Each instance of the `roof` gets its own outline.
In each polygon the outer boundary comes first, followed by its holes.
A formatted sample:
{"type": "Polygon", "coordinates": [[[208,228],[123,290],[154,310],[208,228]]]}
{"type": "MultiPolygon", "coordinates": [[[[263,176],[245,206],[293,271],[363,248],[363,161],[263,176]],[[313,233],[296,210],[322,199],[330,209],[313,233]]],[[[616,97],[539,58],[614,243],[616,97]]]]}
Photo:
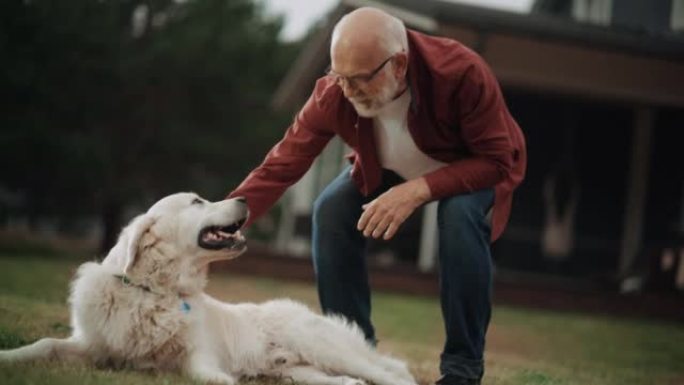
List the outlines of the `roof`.
{"type": "Polygon", "coordinates": [[[660,33],[626,30],[584,23],[563,17],[537,13],[524,14],[466,5],[442,0],[342,0],[339,6],[329,14],[327,20],[307,43],[274,95],[273,104],[276,109],[293,108],[305,101],[314,83],[328,63],[329,37],[334,25],[340,17],[355,8],[366,6],[377,7],[402,19],[407,26],[427,33],[455,37],[480,52],[492,67],[502,85],[506,86],[629,102],[633,103],[684,107],[684,35],[666,32],[660,33]]]}
{"type": "Polygon", "coordinates": [[[406,10],[421,16],[430,18],[440,24],[452,24],[465,25],[483,32],[494,31],[530,36],[536,39],[561,40],[606,49],[610,49],[652,55],[673,60],[684,61],[684,35],[678,32],[658,33],[623,29],[580,22],[564,17],[538,13],[523,14],[438,0],[382,0],[377,2],[360,0],[343,0],[342,3],[349,6],[371,5],[380,3],[406,10]]]}

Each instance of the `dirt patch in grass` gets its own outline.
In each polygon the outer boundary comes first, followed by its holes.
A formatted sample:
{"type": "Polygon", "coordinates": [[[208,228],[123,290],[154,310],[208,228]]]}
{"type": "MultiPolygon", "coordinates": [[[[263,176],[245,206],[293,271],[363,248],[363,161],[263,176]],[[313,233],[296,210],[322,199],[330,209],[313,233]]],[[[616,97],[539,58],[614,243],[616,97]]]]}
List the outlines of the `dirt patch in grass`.
{"type": "Polygon", "coordinates": [[[486,347],[487,351],[494,351],[501,355],[519,355],[531,360],[539,357],[543,357],[551,348],[545,344],[538,334],[531,330],[519,328],[511,327],[494,322],[490,327],[487,336],[486,347]]]}

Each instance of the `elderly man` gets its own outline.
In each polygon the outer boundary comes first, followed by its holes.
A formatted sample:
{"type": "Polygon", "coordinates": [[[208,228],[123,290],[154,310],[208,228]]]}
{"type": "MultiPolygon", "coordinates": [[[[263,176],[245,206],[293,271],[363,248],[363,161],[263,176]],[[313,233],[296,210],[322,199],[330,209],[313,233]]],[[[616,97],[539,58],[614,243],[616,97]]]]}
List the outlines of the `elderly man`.
{"type": "Polygon", "coordinates": [[[526,164],[526,153],[523,134],[507,109],[496,79],[480,57],[457,41],[425,35],[405,28],[401,21],[377,9],[361,8],[343,17],[334,29],[330,51],[331,68],[328,74],[318,80],[311,96],[299,112],[281,141],[273,147],[264,160],[230,196],[246,196],[253,221],[271,207],[287,188],[300,178],[334,135],[339,135],[353,150],[350,165],[323,191],[314,204],[313,221],[313,256],[321,305],[324,312],[342,314],[359,325],[370,343],[376,342],[370,317],[371,301],[364,252],[365,239],[369,237],[390,239],[408,216],[426,202],[439,201],[438,215],[441,303],[446,335],[440,366],[440,385],[479,384],[483,373],[483,353],[491,309],[492,266],[489,244],[502,233],[509,216],[513,189],[522,181],[526,164]]]}

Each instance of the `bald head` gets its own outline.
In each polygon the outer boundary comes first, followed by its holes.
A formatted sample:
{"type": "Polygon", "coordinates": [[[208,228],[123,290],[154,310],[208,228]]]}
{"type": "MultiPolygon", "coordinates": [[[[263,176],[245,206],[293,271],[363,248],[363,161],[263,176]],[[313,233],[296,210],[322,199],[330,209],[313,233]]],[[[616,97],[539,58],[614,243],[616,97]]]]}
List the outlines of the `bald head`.
{"type": "Polygon", "coordinates": [[[401,51],[408,52],[408,46],[405,27],[400,20],[384,12],[374,8],[364,7],[351,12],[343,17],[334,28],[332,36],[330,53],[333,64],[344,67],[336,70],[344,71],[359,68],[367,68],[372,63],[376,64],[388,56],[401,51]]]}

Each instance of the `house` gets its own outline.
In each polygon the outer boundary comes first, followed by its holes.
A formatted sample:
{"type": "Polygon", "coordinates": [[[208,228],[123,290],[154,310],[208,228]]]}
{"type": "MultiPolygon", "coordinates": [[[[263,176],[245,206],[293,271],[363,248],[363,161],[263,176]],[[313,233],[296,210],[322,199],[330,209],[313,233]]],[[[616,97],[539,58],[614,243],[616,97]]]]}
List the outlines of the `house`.
{"type": "MultiPolygon", "coordinates": [[[[684,259],[684,173],[681,149],[684,138],[684,31],[684,1],[645,2],[636,0],[537,0],[527,15],[445,1],[371,0],[343,0],[311,37],[274,96],[274,107],[296,111],[306,100],[316,80],[329,64],[329,37],[336,20],[355,7],[376,6],[402,19],[409,28],[457,39],[483,55],[499,79],[510,110],[528,137],[529,163],[526,181],[517,191],[508,229],[492,249],[499,269],[523,272],[550,273],[585,279],[611,281],[644,270],[652,250],[673,252],[684,259]]],[[[309,221],[312,203],[318,193],[343,165],[344,144],[333,140],[311,170],[282,200],[285,213],[279,227],[277,247],[293,255],[308,255],[309,221]]],[[[389,263],[398,259],[410,259],[422,271],[432,271],[435,258],[435,206],[430,204],[399,233],[396,245],[371,245],[380,262],[389,263]]]]}

